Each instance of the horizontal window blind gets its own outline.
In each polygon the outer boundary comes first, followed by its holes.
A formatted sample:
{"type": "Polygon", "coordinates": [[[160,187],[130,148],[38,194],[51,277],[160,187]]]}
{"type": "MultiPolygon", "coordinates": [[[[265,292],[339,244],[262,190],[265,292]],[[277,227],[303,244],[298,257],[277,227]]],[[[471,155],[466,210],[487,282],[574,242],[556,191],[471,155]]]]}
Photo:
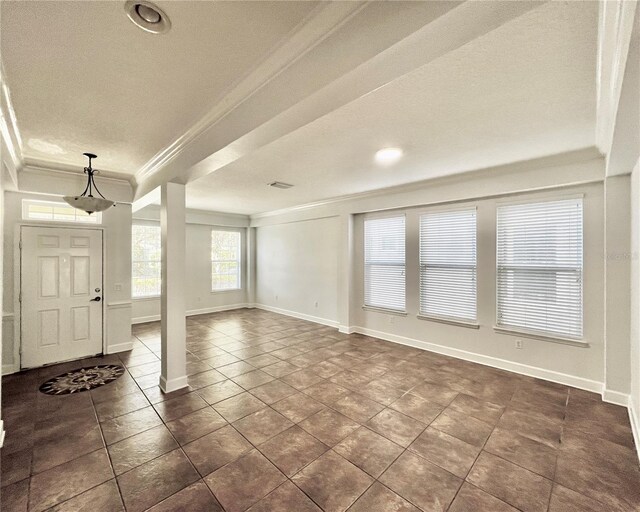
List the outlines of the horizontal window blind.
{"type": "Polygon", "coordinates": [[[365,306],[401,311],[405,311],[405,217],[402,215],[393,217],[366,219],[364,223],[365,251],[365,306]]]}
{"type": "Polygon", "coordinates": [[[500,206],[497,211],[497,322],[499,326],[521,328],[546,334],[578,339],[583,337],[583,294],[582,285],[583,263],[583,209],[582,198],[536,203],[500,206]]]}
{"type": "Polygon", "coordinates": [[[476,252],[476,208],[460,210],[424,213],[420,218],[420,313],[424,315],[466,321],[475,321],[477,317],[476,252]]]}

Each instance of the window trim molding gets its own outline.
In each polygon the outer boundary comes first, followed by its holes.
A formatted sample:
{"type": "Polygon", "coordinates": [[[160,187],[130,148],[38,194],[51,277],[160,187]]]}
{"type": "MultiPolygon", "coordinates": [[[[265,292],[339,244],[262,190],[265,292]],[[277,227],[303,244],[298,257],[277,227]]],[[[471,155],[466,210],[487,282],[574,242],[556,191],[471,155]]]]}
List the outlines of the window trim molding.
{"type": "Polygon", "coordinates": [[[454,318],[440,317],[422,314],[419,314],[415,316],[421,320],[434,322],[446,324],[473,329],[480,329],[480,324],[476,322],[468,322],[460,320],[454,318]]]}
{"type": "Polygon", "coordinates": [[[70,208],[76,210],[75,208],[64,202],[60,201],[45,199],[23,198],[21,200],[21,220],[24,222],[34,222],[38,223],[42,222],[48,224],[64,224],[74,226],[103,226],[103,217],[102,212],[96,212],[93,214],[97,220],[94,222],[85,222],[74,220],[62,220],[52,219],[32,218],[28,216],[28,204],[39,203],[46,205],[57,205],[70,208]]]}
{"type": "Polygon", "coordinates": [[[132,301],[137,302],[146,301],[157,300],[161,299],[161,294],[159,295],[138,296],[132,296],[132,301]]]}
{"type": "Polygon", "coordinates": [[[590,343],[583,339],[578,339],[563,337],[559,335],[555,336],[547,333],[504,326],[494,325],[493,328],[496,333],[500,334],[524,337],[541,341],[550,342],[574,346],[584,348],[590,348],[590,343]]]}
{"type": "Polygon", "coordinates": [[[405,228],[406,230],[406,225],[407,211],[401,210],[395,209],[397,210],[385,210],[377,212],[371,212],[363,214],[363,221],[384,219],[388,218],[401,217],[405,217],[405,228]]]}
{"type": "Polygon", "coordinates": [[[370,306],[363,304],[362,307],[363,310],[368,311],[387,314],[390,314],[398,316],[408,316],[407,310],[398,310],[389,308],[385,308],[370,306]]]}
{"type": "Polygon", "coordinates": [[[562,194],[556,193],[548,193],[550,194],[545,194],[540,197],[532,196],[524,198],[507,197],[503,199],[497,199],[495,204],[496,212],[497,217],[497,208],[504,206],[511,206],[538,203],[542,203],[578,199],[584,199],[587,195],[584,193],[562,194]]]}
{"type": "MultiPolygon", "coordinates": [[[[457,202],[456,203],[438,204],[431,206],[427,206],[420,209],[416,209],[418,220],[423,214],[436,213],[453,212],[471,210],[475,210],[477,215],[478,210],[478,206],[476,202],[471,203],[457,202]]],[[[476,223],[476,231],[477,229],[477,221],[476,223]]]]}
{"type": "Polygon", "coordinates": [[[216,294],[220,294],[230,292],[236,292],[241,291],[244,289],[241,287],[239,288],[232,288],[215,290],[211,290],[210,293],[215,295],[216,294]]]}

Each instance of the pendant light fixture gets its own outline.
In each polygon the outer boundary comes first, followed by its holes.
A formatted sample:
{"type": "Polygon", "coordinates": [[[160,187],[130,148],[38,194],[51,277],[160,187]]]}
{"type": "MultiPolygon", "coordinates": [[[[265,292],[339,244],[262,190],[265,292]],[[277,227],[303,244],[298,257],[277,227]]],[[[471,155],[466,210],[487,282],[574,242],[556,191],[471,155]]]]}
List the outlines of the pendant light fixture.
{"type": "Polygon", "coordinates": [[[97,158],[96,154],[88,153],[83,153],[89,160],[89,166],[84,168],[84,173],[87,174],[87,185],[81,196],[64,196],[63,198],[67,203],[73,207],[84,211],[90,215],[95,212],[101,212],[115,205],[114,201],[109,200],[104,197],[97,187],[94,180],[94,174],[98,172],[92,169],[91,160],[97,158]],[[93,197],[93,190],[98,193],[100,197],[93,197]]]}

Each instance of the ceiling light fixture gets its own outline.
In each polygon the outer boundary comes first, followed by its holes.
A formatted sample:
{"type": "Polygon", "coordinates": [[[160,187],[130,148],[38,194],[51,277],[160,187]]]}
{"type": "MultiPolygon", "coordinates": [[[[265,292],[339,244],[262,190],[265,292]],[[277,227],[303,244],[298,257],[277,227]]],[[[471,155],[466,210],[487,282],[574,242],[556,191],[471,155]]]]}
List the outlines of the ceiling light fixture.
{"type": "Polygon", "coordinates": [[[91,168],[91,160],[98,157],[94,154],[90,153],[83,153],[89,160],[89,166],[84,168],[84,173],[87,174],[87,185],[81,196],[64,196],[63,198],[67,203],[73,207],[84,211],[90,215],[95,212],[101,212],[115,205],[114,201],[106,199],[98,189],[94,180],[94,174],[98,172],[91,168]],[[102,197],[94,197],[92,193],[94,189],[102,197]]]}
{"type": "Polygon", "coordinates": [[[140,28],[148,32],[156,34],[166,33],[171,27],[171,23],[167,15],[158,7],[154,4],[145,0],[128,0],[125,4],[125,10],[130,20],[140,28]]]}
{"type": "Polygon", "coordinates": [[[388,148],[384,148],[376,152],[375,156],[375,160],[378,164],[385,165],[391,165],[397,162],[403,155],[403,150],[399,148],[392,147],[388,148]]]}

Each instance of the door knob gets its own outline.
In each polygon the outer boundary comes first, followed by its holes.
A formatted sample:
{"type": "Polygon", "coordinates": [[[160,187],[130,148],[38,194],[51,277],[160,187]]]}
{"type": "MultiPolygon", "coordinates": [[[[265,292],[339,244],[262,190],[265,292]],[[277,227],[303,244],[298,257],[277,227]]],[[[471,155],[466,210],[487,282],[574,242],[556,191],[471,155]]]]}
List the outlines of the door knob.
{"type": "Polygon", "coordinates": [[[101,297],[99,296],[96,297],[90,300],[91,301],[99,302],[101,301],[101,297]]]}

